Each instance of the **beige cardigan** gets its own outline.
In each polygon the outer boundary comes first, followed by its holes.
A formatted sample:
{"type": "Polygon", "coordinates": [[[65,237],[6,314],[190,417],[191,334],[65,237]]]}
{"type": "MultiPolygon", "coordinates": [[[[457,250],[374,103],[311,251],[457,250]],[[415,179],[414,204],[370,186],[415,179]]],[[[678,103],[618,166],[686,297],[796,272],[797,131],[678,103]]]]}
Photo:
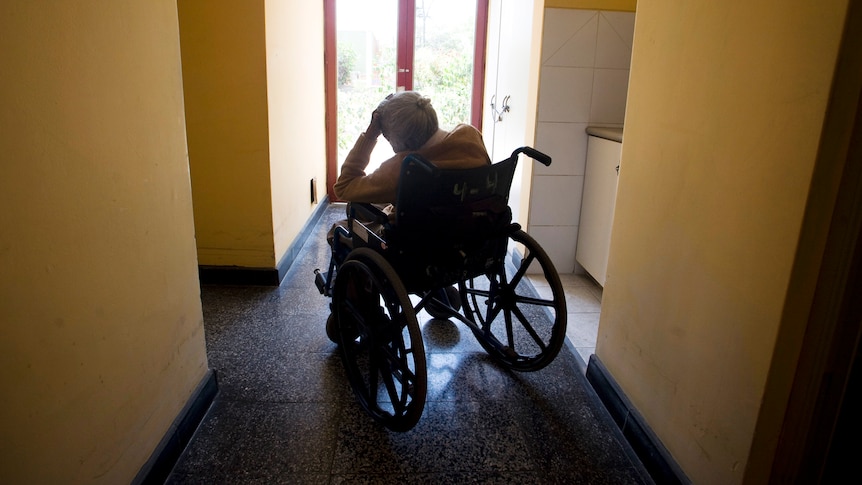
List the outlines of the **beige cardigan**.
{"type": "Polygon", "coordinates": [[[474,168],[491,163],[479,131],[470,125],[459,124],[440,141],[421,148],[416,152],[400,152],[384,162],[373,173],[366,175],[365,170],[369,162],[371,152],[376,144],[377,139],[369,139],[362,134],[346,158],[339,177],[334,186],[335,196],[344,201],[389,204],[395,203],[398,180],[403,160],[409,153],[417,153],[438,167],[443,169],[462,168],[474,168]]]}

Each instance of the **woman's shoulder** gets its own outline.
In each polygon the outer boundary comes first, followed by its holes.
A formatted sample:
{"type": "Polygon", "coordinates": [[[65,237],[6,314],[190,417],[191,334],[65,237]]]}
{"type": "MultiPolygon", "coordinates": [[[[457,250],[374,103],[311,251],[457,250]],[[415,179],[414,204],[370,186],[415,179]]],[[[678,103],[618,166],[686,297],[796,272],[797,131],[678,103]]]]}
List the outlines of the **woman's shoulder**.
{"type": "Polygon", "coordinates": [[[487,153],[481,133],[473,126],[466,124],[459,124],[452,129],[443,141],[420,154],[442,168],[466,168],[483,165],[490,164],[490,159],[487,153]]]}
{"type": "Polygon", "coordinates": [[[472,132],[479,133],[479,130],[472,125],[464,123],[460,123],[455,126],[449,133],[464,132],[472,132]]]}
{"type": "Polygon", "coordinates": [[[479,140],[483,139],[481,133],[478,129],[471,125],[462,123],[455,126],[448,134],[447,138],[462,139],[479,140]]]}

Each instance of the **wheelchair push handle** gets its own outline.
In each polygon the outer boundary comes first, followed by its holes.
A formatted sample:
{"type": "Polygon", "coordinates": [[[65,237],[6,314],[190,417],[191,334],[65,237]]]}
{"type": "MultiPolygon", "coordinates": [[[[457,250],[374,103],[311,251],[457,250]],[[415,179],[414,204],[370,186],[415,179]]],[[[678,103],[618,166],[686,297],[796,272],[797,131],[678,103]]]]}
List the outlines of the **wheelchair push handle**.
{"type": "Polygon", "coordinates": [[[546,166],[550,165],[552,160],[550,156],[543,153],[531,147],[525,146],[516,149],[512,154],[512,158],[516,157],[522,153],[539,162],[546,166]]]}

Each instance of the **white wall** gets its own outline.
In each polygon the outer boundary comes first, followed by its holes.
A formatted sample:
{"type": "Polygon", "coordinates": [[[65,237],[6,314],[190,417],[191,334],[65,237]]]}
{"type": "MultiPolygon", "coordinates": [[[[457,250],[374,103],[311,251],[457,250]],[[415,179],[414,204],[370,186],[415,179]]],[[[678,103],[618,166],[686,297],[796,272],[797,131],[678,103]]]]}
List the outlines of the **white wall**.
{"type": "Polygon", "coordinates": [[[579,217],[584,179],[587,141],[586,126],[593,125],[622,127],[624,121],[635,14],[631,12],[546,8],[542,48],[537,129],[535,147],[553,157],[552,166],[546,167],[536,164],[533,173],[531,204],[528,230],[548,253],[560,273],[584,272],[575,260],[579,217]]]}
{"type": "MultiPolygon", "coordinates": [[[[486,59],[487,58],[482,133],[492,161],[500,161],[510,156],[513,150],[522,146],[535,146],[542,23],[543,2],[519,0],[491,0],[489,4],[489,24],[486,59]],[[512,109],[503,115],[501,120],[497,120],[489,106],[494,98],[497,109],[501,107],[505,98],[512,109]]],[[[532,166],[526,163],[518,163],[510,193],[509,204],[512,208],[514,221],[527,225],[529,197],[525,196],[530,190],[532,166]]]]}

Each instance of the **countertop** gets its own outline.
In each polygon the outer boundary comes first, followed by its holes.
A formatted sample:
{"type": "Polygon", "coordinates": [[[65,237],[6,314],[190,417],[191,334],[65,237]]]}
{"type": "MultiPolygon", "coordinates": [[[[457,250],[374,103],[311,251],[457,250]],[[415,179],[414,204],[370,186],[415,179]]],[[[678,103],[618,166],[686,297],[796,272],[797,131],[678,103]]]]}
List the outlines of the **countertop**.
{"type": "Polygon", "coordinates": [[[617,142],[622,142],[623,134],[623,128],[615,127],[588,126],[585,132],[589,135],[595,136],[617,142]]]}

